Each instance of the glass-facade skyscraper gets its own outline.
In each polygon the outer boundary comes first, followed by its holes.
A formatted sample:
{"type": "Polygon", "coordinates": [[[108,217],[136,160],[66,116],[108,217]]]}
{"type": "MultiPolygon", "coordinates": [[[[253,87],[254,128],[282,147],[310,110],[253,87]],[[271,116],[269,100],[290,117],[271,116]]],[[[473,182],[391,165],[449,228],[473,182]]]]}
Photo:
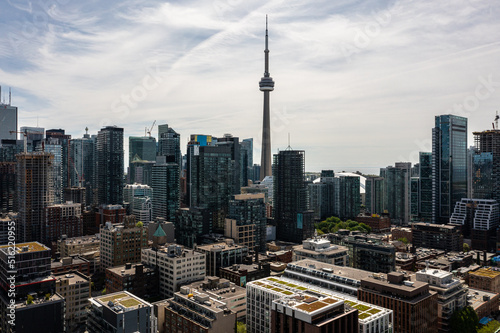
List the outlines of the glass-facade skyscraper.
{"type": "Polygon", "coordinates": [[[482,199],[493,199],[500,202],[500,130],[486,130],[488,131],[474,132],[475,146],[475,152],[473,155],[473,163],[472,192],[473,198],[482,199]]]}
{"type": "Polygon", "coordinates": [[[432,132],[432,161],[433,165],[432,172],[432,196],[433,202],[432,223],[448,223],[456,202],[467,197],[467,118],[453,115],[441,115],[435,117],[435,126],[432,132]]]}
{"type": "Polygon", "coordinates": [[[98,131],[97,142],[97,169],[98,191],[98,202],[100,205],[105,204],[123,204],[123,189],[124,167],[123,134],[123,128],[112,126],[108,126],[98,131]]]}
{"type": "Polygon", "coordinates": [[[289,148],[274,155],[273,171],[274,193],[273,208],[274,218],[276,222],[276,235],[279,240],[300,243],[305,239],[311,237],[314,232],[313,220],[314,214],[312,210],[307,211],[307,186],[304,180],[305,154],[304,150],[293,150],[289,148]]]}

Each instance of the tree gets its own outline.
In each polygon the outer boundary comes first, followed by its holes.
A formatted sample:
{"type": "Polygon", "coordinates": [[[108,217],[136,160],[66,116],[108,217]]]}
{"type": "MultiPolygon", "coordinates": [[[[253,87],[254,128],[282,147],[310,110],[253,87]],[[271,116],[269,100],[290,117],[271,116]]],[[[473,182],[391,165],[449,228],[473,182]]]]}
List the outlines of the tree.
{"type": "Polygon", "coordinates": [[[397,240],[404,243],[404,244],[408,244],[409,243],[406,237],[401,237],[403,238],[398,238],[397,240]]]}
{"type": "Polygon", "coordinates": [[[136,223],[136,227],[141,228],[143,227],[143,222],[139,221],[136,223]]]}
{"type": "Polygon", "coordinates": [[[466,253],[470,251],[470,247],[467,243],[463,243],[463,252],[467,252],[466,253]]]}
{"type": "Polygon", "coordinates": [[[33,303],[33,297],[32,295],[28,295],[27,298],[27,304],[29,305],[33,303]]]}
{"type": "Polygon", "coordinates": [[[102,295],[106,294],[106,288],[104,288],[101,293],[102,295]]]}
{"type": "Polygon", "coordinates": [[[486,325],[481,328],[476,332],[481,333],[495,333],[500,327],[500,322],[496,321],[497,320],[492,320],[486,325]]]}
{"type": "Polygon", "coordinates": [[[455,333],[473,333],[477,332],[477,328],[479,324],[479,319],[477,314],[472,307],[468,306],[460,310],[456,310],[453,314],[451,318],[450,323],[451,331],[455,333]]]}
{"type": "Polygon", "coordinates": [[[247,326],[243,323],[238,321],[237,324],[237,333],[245,333],[247,332],[246,327],[247,326]]]}
{"type": "Polygon", "coordinates": [[[52,294],[49,293],[45,294],[45,300],[49,300],[51,295],[52,294]]]}

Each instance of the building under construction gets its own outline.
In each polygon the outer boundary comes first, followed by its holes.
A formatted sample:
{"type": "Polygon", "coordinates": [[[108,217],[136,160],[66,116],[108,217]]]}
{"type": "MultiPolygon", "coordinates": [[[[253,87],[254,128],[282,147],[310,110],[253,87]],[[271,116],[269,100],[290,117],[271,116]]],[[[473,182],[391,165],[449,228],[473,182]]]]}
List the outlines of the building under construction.
{"type": "Polygon", "coordinates": [[[44,209],[48,206],[53,204],[54,198],[54,189],[52,179],[52,165],[54,156],[47,152],[32,152],[28,153],[24,152],[17,155],[17,163],[16,167],[17,179],[17,199],[19,211],[17,228],[18,240],[25,242],[38,241],[42,239],[42,226],[44,219],[44,209]]]}
{"type": "Polygon", "coordinates": [[[500,129],[493,129],[480,132],[474,132],[475,147],[477,152],[473,157],[473,193],[473,198],[482,199],[493,199],[500,202],[500,129]]]}

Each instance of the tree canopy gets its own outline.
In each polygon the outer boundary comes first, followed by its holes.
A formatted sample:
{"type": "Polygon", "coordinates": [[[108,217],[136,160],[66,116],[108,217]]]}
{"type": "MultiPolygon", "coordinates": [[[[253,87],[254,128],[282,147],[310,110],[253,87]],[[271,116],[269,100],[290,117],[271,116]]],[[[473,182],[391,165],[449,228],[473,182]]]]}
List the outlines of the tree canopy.
{"type": "Polygon", "coordinates": [[[479,324],[479,319],[477,314],[472,307],[468,306],[460,310],[455,311],[452,316],[450,321],[451,331],[457,333],[472,333],[477,332],[477,328],[479,324]]]}
{"type": "Polygon", "coordinates": [[[364,223],[359,223],[356,221],[350,220],[343,221],[336,217],[332,216],[321,222],[316,224],[316,229],[318,230],[318,234],[330,233],[334,233],[341,229],[346,229],[352,231],[360,231],[364,233],[370,233],[372,228],[364,223]]]}

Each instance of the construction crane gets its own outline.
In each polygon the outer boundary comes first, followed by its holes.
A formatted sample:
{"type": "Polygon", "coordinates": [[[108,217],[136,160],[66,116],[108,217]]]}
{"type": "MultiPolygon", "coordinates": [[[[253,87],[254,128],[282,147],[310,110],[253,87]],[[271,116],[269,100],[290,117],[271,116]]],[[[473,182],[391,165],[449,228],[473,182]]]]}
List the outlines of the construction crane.
{"type": "MultiPolygon", "coordinates": [[[[10,134],[14,134],[15,133],[19,134],[23,134],[24,138],[24,153],[27,153],[27,136],[30,134],[35,134],[42,135],[44,134],[40,132],[36,132],[20,131],[9,131],[10,134]]],[[[43,145],[42,148],[43,150],[43,145]]]]}
{"type": "Polygon", "coordinates": [[[154,126],[156,122],[156,121],[155,119],[152,125],[148,131],[146,131],[148,135],[149,133],[149,137],[151,137],[151,131],[152,131],[154,126]]]}

